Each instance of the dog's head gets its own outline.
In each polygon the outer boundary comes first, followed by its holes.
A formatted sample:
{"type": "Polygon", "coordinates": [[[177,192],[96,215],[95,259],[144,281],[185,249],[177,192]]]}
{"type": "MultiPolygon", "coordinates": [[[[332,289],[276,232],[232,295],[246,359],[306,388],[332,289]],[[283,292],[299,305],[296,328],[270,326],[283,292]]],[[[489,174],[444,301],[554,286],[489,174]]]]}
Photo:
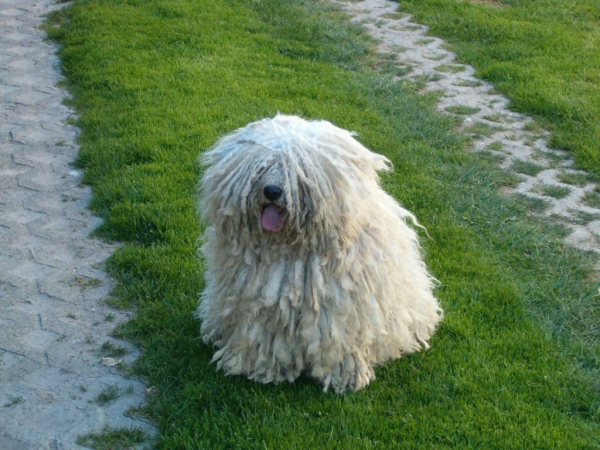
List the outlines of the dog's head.
{"type": "Polygon", "coordinates": [[[384,156],[372,153],[354,139],[352,133],[338,128],[326,121],[309,121],[293,116],[278,115],[274,118],[252,123],[224,137],[209,151],[201,157],[206,168],[201,185],[202,202],[201,209],[204,220],[218,228],[224,234],[243,237],[248,242],[263,246],[268,242],[275,245],[300,243],[308,248],[330,244],[356,232],[365,215],[369,213],[369,200],[374,192],[380,189],[377,171],[389,169],[390,163],[384,156]]]}

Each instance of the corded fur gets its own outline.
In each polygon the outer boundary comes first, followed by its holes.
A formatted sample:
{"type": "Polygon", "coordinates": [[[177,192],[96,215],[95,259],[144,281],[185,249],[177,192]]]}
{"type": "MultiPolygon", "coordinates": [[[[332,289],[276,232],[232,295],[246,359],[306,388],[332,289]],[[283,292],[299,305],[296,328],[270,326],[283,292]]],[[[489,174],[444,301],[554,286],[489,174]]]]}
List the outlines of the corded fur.
{"type": "Polygon", "coordinates": [[[215,346],[217,367],[232,375],[242,374],[261,383],[293,381],[303,373],[320,380],[325,390],[331,387],[338,393],[361,389],[374,379],[374,366],[424,348],[442,317],[442,311],[432,292],[434,282],[422,259],[416,233],[406,222],[415,218],[380,187],[377,171],[390,170],[390,160],[368,150],[353,138],[353,134],[324,121],[308,121],[292,116],[278,115],[248,125],[224,137],[201,158],[206,170],[201,183],[201,215],[208,225],[202,249],[207,261],[206,284],[198,310],[203,340],[215,346]],[[266,182],[277,182],[284,190],[279,206],[287,212],[286,225],[280,233],[270,233],[261,228],[262,189],[266,182]]]}

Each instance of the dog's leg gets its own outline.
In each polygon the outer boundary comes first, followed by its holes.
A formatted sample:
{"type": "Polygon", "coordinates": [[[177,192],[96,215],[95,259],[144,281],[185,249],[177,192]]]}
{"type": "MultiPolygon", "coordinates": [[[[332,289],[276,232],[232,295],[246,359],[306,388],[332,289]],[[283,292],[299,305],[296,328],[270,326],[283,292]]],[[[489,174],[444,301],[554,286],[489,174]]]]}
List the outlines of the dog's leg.
{"type": "Polygon", "coordinates": [[[324,306],[316,315],[307,313],[301,325],[302,330],[300,334],[304,340],[306,347],[306,364],[310,371],[310,375],[321,382],[325,391],[330,388],[341,395],[347,390],[357,391],[368,385],[375,377],[371,362],[368,358],[368,346],[364,346],[364,351],[362,351],[360,344],[365,342],[365,337],[360,335],[360,328],[345,307],[343,311],[336,307],[324,306]]]}
{"type": "Polygon", "coordinates": [[[217,362],[217,368],[224,371],[229,375],[244,375],[250,379],[262,383],[279,383],[284,381],[293,382],[300,374],[302,370],[302,356],[301,349],[294,344],[283,332],[273,333],[266,331],[264,325],[256,321],[251,324],[240,323],[228,339],[226,344],[214,354],[213,362],[217,362]]]}
{"type": "Polygon", "coordinates": [[[320,379],[325,392],[331,387],[337,394],[344,394],[347,390],[357,391],[365,387],[375,379],[375,374],[373,369],[365,360],[361,355],[357,353],[344,355],[343,361],[336,364],[333,369],[323,374],[320,379]]]}

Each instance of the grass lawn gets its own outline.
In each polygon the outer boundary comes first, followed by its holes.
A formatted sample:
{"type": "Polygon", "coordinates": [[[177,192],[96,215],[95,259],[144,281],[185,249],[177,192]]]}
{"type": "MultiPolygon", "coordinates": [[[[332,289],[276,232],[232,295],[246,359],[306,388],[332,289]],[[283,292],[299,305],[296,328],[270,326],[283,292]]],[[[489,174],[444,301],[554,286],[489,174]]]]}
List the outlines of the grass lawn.
{"type": "Polygon", "coordinates": [[[402,0],[401,10],[414,14],[418,22],[430,25],[430,34],[444,38],[458,55],[460,60],[475,66],[478,76],[493,82],[496,89],[511,98],[511,108],[535,117],[552,132],[551,146],[573,151],[578,165],[596,173],[600,172],[600,3],[596,0],[408,0],[402,0]]]}
{"type": "MultiPolygon", "coordinates": [[[[345,449],[364,448],[551,449],[597,448],[600,441],[600,406],[597,284],[590,278],[593,257],[566,248],[557,241],[564,230],[538,223],[527,215],[528,204],[503,199],[496,191],[510,179],[490,162],[464,151],[465,139],[454,131],[452,118],[435,113],[432,98],[421,96],[389,76],[368,69],[380,65],[370,53],[370,41],[323,4],[301,0],[228,1],[192,0],[80,0],[50,19],[49,34],[62,43],[61,57],[82,129],[79,166],[86,168],[85,180],[94,187],[93,209],[106,219],[98,234],[126,243],[108,262],[109,269],[119,282],[112,303],[137,307],[136,317],[119,332],[142,347],[142,355],[132,370],[156,389],[145,412],[157,422],[161,433],[157,446],[163,449],[345,449]],[[196,241],[202,229],[195,216],[195,190],[200,174],[196,157],[224,133],[255,119],[274,115],[277,111],[324,119],[359,132],[361,142],[392,159],[396,170],[383,178],[384,186],[419,217],[432,239],[422,236],[429,266],[443,286],[437,291],[447,315],[428,352],[409,356],[377,369],[377,381],[361,392],[340,397],[307,380],[277,386],[256,384],[239,377],[226,377],[209,363],[212,351],[199,340],[199,325],[192,315],[203,286],[203,268],[196,256],[196,241]]],[[[105,442],[132,442],[140,438],[118,431],[105,434],[105,442]]],[[[102,437],[85,436],[85,442],[101,447],[102,437]]]]}

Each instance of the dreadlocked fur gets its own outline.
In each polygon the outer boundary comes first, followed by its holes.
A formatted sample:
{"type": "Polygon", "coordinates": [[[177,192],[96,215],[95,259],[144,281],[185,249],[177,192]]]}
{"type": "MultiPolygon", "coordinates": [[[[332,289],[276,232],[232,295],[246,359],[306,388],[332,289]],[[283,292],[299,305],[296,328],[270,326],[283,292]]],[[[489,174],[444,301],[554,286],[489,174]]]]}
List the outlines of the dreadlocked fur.
{"type": "Polygon", "coordinates": [[[206,284],[198,310],[204,342],[213,344],[217,350],[213,358],[219,368],[232,375],[242,374],[261,383],[293,381],[303,373],[320,380],[325,390],[330,387],[339,393],[362,388],[375,378],[374,366],[424,348],[441,320],[442,310],[432,293],[434,280],[429,274],[422,259],[416,233],[406,222],[415,218],[380,187],[377,171],[390,170],[390,160],[368,150],[353,138],[353,134],[324,121],[308,121],[292,116],[279,115],[248,125],[224,137],[201,158],[206,170],[201,183],[201,215],[208,225],[202,249],[207,261],[206,284]],[[280,196],[274,200],[267,197],[269,186],[280,187],[280,196]]]}

